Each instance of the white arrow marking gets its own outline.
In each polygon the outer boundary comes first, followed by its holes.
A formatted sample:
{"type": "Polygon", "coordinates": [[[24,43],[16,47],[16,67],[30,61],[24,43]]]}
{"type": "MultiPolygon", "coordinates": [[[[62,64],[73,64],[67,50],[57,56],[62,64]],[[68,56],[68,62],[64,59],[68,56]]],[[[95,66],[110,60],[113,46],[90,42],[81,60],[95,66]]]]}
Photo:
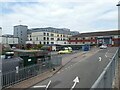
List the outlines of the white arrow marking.
{"type": "Polygon", "coordinates": [[[33,86],[33,88],[41,88],[46,87],[46,85],[43,85],[39,86],[33,86]]]}
{"type": "Polygon", "coordinates": [[[47,85],[45,90],[47,90],[51,82],[51,79],[48,83],[48,85],[47,85]]]}
{"type": "Polygon", "coordinates": [[[99,57],[99,61],[103,60],[101,59],[103,58],[99,57]]]}
{"type": "Polygon", "coordinates": [[[74,89],[77,83],[79,83],[79,80],[78,75],[73,81],[74,83],[71,89],[72,90],[74,89]]]}

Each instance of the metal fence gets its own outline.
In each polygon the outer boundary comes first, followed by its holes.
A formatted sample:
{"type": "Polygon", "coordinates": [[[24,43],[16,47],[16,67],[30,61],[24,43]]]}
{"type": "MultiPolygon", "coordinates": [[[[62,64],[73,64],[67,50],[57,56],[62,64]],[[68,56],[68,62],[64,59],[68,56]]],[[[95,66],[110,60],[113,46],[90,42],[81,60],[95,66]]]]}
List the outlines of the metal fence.
{"type": "Polygon", "coordinates": [[[1,84],[3,89],[4,88],[10,86],[22,81],[38,75],[46,71],[61,65],[62,63],[62,57],[57,57],[59,56],[55,57],[51,57],[51,60],[46,61],[40,64],[37,64],[30,66],[19,69],[17,69],[14,71],[9,72],[2,74],[1,78],[2,82],[1,84]]]}
{"type": "Polygon", "coordinates": [[[115,76],[116,72],[115,74],[116,70],[117,67],[118,69],[118,57],[119,53],[117,52],[120,50],[117,50],[113,57],[112,57],[110,62],[109,63],[106,67],[98,78],[93,85],[92,84],[91,90],[94,90],[100,88],[104,89],[105,88],[110,88],[108,89],[112,88],[112,86],[115,76]]]}

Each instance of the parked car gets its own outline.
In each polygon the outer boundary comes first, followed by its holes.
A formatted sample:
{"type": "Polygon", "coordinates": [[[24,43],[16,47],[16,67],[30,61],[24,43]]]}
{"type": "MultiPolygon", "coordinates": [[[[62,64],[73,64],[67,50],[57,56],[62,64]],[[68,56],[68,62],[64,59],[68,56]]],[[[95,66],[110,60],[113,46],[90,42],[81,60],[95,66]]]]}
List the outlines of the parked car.
{"type": "Polygon", "coordinates": [[[63,49],[58,52],[58,54],[67,54],[72,53],[72,48],[70,47],[64,47],[63,49]]]}
{"type": "Polygon", "coordinates": [[[102,45],[101,44],[100,49],[107,49],[107,45],[102,45]]]}

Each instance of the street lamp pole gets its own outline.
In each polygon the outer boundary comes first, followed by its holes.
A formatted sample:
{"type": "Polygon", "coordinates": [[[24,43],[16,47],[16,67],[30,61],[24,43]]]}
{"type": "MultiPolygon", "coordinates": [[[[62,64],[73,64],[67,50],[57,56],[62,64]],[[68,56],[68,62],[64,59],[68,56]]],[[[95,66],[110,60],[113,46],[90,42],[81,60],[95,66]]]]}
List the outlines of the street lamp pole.
{"type": "MultiPolygon", "coordinates": [[[[120,89],[120,46],[119,49],[118,56],[119,54],[118,59],[118,89],[120,89]]],[[[120,0],[116,6],[118,6],[118,30],[120,30],[120,19],[119,17],[120,13],[119,15],[120,7],[120,0]]],[[[118,44],[119,46],[119,41],[118,44]]],[[[118,32],[118,34],[119,34],[119,33],[118,32]]],[[[119,36],[118,37],[119,39],[119,36]]]]}

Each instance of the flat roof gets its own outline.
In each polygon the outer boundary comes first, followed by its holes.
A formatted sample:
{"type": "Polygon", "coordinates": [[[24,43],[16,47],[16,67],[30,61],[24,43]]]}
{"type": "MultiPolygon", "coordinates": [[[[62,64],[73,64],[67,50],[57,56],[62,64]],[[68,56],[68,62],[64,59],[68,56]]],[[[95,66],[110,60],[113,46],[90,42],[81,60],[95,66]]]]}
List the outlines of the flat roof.
{"type": "Polygon", "coordinates": [[[120,30],[115,30],[111,31],[106,31],[94,32],[82,33],[81,33],[77,35],[71,36],[74,37],[84,37],[97,36],[103,36],[116,35],[120,35],[120,30]]]}

